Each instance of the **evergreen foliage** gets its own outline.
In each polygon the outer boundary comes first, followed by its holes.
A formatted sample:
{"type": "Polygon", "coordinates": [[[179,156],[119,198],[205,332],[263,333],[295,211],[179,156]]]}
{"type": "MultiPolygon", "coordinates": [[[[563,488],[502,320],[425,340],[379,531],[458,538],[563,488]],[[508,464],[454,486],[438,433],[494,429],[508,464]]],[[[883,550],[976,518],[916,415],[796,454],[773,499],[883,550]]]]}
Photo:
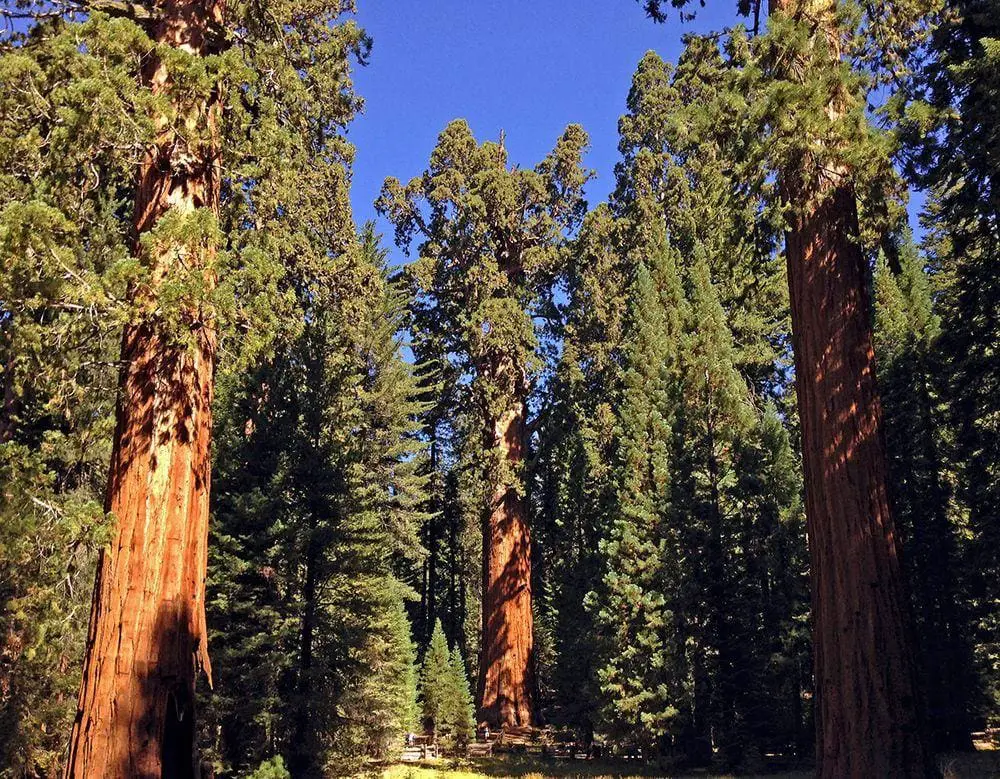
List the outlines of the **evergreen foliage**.
{"type": "Polygon", "coordinates": [[[452,740],[458,745],[465,745],[474,738],[475,728],[475,711],[466,666],[457,644],[451,650],[449,661],[449,680],[451,691],[451,698],[445,720],[449,722],[452,740]]]}
{"type": "Polygon", "coordinates": [[[808,682],[805,629],[804,552],[796,467],[788,436],[768,396],[783,401],[787,330],[782,273],[773,259],[773,231],[761,206],[767,183],[760,178],[740,179],[748,138],[737,117],[745,108],[732,70],[713,41],[692,37],[676,72],[650,52],[640,62],[629,98],[629,113],[620,121],[622,157],[613,207],[621,216],[625,267],[635,268],[631,290],[632,306],[620,355],[620,396],[607,394],[617,411],[614,451],[616,496],[601,553],[605,567],[602,583],[588,598],[606,642],[597,672],[607,734],[701,763],[712,759],[713,743],[726,765],[745,764],[768,748],[798,749],[806,727],[800,693],[808,682]]]}
{"type": "MultiPolygon", "coordinates": [[[[581,167],[581,156],[588,140],[580,127],[571,124],[564,132],[553,151],[534,169],[508,169],[507,153],[502,142],[478,144],[464,120],[454,120],[441,132],[427,171],[404,186],[396,179],[386,179],[377,207],[396,225],[396,242],[408,251],[416,239],[419,257],[406,268],[406,278],[413,295],[413,325],[418,341],[434,341],[436,358],[451,365],[452,374],[473,378],[470,402],[474,402],[483,424],[506,411],[523,382],[528,381],[540,370],[539,340],[531,315],[546,313],[552,287],[558,276],[562,234],[577,225],[585,210],[581,189],[588,177],[581,167]],[[504,366],[513,365],[513,376],[504,366]]],[[[510,473],[497,447],[487,447],[480,455],[490,483],[518,483],[522,474],[510,473]]]]}
{"type": "MultiPolygon", "coordinates": [[[[205,311],[218,329],[207,612],[214,685],[199,692],[199,750],[221,776],[317,777],[359,772],[367,760],[395,760],[409,731],[425,730],[453,750],[473,740],[489,652],[490,523],[501,506],[520,521],[529,577],[515,583],[533,599],[534,655],[523,675],[545,723],[576,730],[578,739],[681,764],[761,772],[768,754],[808,761],[815,725],[804,499],[782,232],[825,197],[816,177],[848,170],[861,210],[859,244],[872,271],[874,338],[892,508],[911,600],[926,722],[934,751],[969,749],[971,731],[1000,723],[1000,205],[996,108],[1000,101],[1000,6],[996,0],[905,0],[884,4],[834,4],[833,35],[816,34],[815,20],[775,10],[763,28],[758,3],[736,3],[755,23],[716,35],[687,35],[675,66],[650,51],[638,63],[619,124],[619,159],[609,200],[587,211],[584,129],[570,124],[535,168],[514,165],[502,140],[480,143],[462,119],[442,130],[425,171],[406,184],[387,178],[376,206],[413,260],[393,272],[371,224],[357,232],[348,198],[354,152],[345,130],[362,105],[350,72],[371,47],[349,1],[233,0],[204,57],[155,43],[152,8],[140,3],[2,0],[0,73],[0,777],[59,775],[77,698],[96,558],[115,530],[103,501],[114,430],[122,326],[153,321],[179,345],[192,337],[185,311],[205,311]],[[193,150],[209,143],[213,129],[182,114],[217,89],[225,97],[219,139],[222,192],[219,216],[168,214],[136,244],[132,215],[139,161],[163,125],[179,130],[193,150]],[[204,248],[215,284],[182,263],[156,281],[146,260],[150,242],[204,248]],[[152,94],[140,72],[152,55],[168,59],[174,77],[165,94],[152,94]],[[904,226],[906,186],[927,191],[919,243],[904,226]]],[[[689,1],[640,2],[655,21],[692,13],[689,1]]]]}
{"type": "Polygon", "coordinates": [[[420,694],[423,730],[441,739],[450,746],[462,746],[472,739],[475,729],[475,713],[465,664],[457,644],[450,651],[439,619],[435,624],[429,644],[424,654],[420,676],[420,694]]]}
{"type": "Polygon", "coordinates": [[[935,309],[942,319],[938,353],[948,382],[944,397],[955,446],[947,451],[949,464],[955,466],[956,496],[967,515],[968,563],[958,575],[967,583],[965,593],[974,623],[974,652],[983,673],[993,722],[1000,696],[1000,563],[998,535],[1000,511],[1000,427],[997,423],[1000,376],[995,346],[1000,338],[1000,287],[994,265],[1000,253],[1000,192],[997,187],[1000,143],[993,109],[1000,94],[1000,8],[994,0],[963,0],[945,5],[929,45],[931,56],[920,62],[897,100],[900,133],[910,174],[931,193],[924,216],[927,258],[937,291],[935,309]]]}
{"type": "Polygon", "coordinates": [[[954,470],[946,463],[950,437],[942,395],[941,357],[937,352],[941,322],[933,306],[930,283],[913,242],[904,240],[896,253],[897,273],[891,270],[883,254],[876,266],[874,279],[877,356],[888,446],[892,503],[904,541],[904,558],[910,578],[919,651],[927,701],[928,724],[937,749],[967,749],[979,705],[976,672],[972,661],[970,605],[963,587],[967,570],[964,520],[954,497],[954,470]]]}
{"type": "MultiPolygon", "coordinates": [[[[132,257],[130,232],[137,165],[156,132],[153,117],[180,122],[173,110],[222,83],[240,97],[226,110],[222,147],[226,181],[221,225],[199,213],[189,222],[167,219],[157,227],[159,238],[215,243],[219,284],[207,302],[221,324],[223,371],[242,365],[303,328],[295,293],[309,266],[352,241],[346,185],[351,150],[341,131],[360,105],[351,88],[349,59],[364,57],[369,43],[358,26],[340,18],[350,4],[333,3],[303,12],[301,2],[229,5],[226,36],[217,55],[200,59],[178,51],[157,51],[172,62],[175,94],[156,96],[142,83],[141,67],[155,47],[144,18],[128,5],[85,14],[76,4],[3,3],[3,18],[20,20],[0,33],[0,366],[3,379],[0,439],[3,492],[3,643],[0,760],[26,773],[57,769],[74,707],[96,554],[108,533],[101,507],[113,426],[118,344],[123,323],[149,315],[176,326],[180,310],[207,294],[199,273],[179,273],[163,282],[156,312],[142,309],[142,296],[127,293],[147,281],[150,270],[132,257]],[[308,224],[329,227],[338,237],[309,235],[308,224]],[[44,570],[30,571],[42,559],[44,570]]],[[[185,127],[185,135],[193,146],[206,128],[185,127]]]]}
{"type": "Polygon", "coordinates": [[[595,678],[595,630],[592,611],[585,608],[585,597],[602,571],[602,555],[599,546],[609,524],[614,490],[615,408],[621,393],[621,370],[618,358],[627,319],[628,270],[618,251],[620,227],[605,204],[588,213],[570,253],[566,280],[568,301],[563,311],[562,354],[549,380],[546,404],[540,417],[536,456],[533,468],[534,530],[539,550],[535,589],[538,594],[542,649],[539,653],[540,680],[546,708],[553,719],[576,727],[589,739],[598,702],[595,678]]]}
{"type": "Polygon", "coordinates": [[[209,610],[219,694],[211,699],[211,717],[221,735],[216,744],[220,761],[237,769],[256,765],[267,753],[282,753],[295,776],[319,775],[330,764],[391,752],[412,721],[413,647],[402,613],[404,592],[393,570],[413,564],[423,501],[422,448],[415,439],[421,406],[411,369],[401,360],[396,332],[402,317],[398,296],[386,278],[382,253],[369,229],[356,249],[339,259],[338,284],[303,302],[309,314],[301,337],[250,373],[229,375],[221,386],[209,610]]]}
{"type": "Polygon", "coordinates": [[[449,648],[440,621],[436,621],[429,643],[423,657],[420,675],[420,698],[424,730],[433,734],[444,733],[449,730],[450,710],[453,677],[451,672],[449,648]]]}
{"type": "Polygon", "coordinates": [[[279,755],[263,762],[252,772],[248,775],[248,779],[291,779],[291,776],[286,767],[284,761],[279,755]]]}

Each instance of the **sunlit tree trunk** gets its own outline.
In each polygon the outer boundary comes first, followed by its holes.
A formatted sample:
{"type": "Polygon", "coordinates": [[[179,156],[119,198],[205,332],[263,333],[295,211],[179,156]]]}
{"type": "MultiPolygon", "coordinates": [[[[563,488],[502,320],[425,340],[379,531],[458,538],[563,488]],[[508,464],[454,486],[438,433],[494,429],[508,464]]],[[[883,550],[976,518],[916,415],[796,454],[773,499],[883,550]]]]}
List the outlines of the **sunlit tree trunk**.
{"type": "MultiPolygon", "coordinates": [[[[199,667],[209,674],[204,607],[209,497],[212,384],[216,339],[209,306],[194,301],[182,311],[183,339],[150,313],[125,326],[115,437],[105,507],[116,519],[115,536],[99,561],[82,683],[66,773],[69,778],[197,776],[194,721],[194,686],[199,667]]],[[[221,104],[217,90],[206,98],[174,103],[178,115],[154,117],[159,135],[140,163],[133,226],[138,237],[150,232],[168,211],[183,217],[203,208],[219,215],[218,123],[221,104]]],[[[141,309],[154,310],[159,283],[178,267],[201,274],[205,288],[214,286],[212,247],[194,248],[181,240],[142,243],[136,238],[135,253],[151,270],[150,283],[132,291],[141,309]]],[[[214,0],[168,0],[158,7],[154,38],[197,56],[209,50],[209,25],[222,23],[222,5],[214,0]]],[[[172,77],[166,63],[154,57],[143,71],[144,82],[154,93],[169,94],[172,77]]]]}
{"type": "MultiPolygon", "coordinates": [[[[849,171],[842,169],[809,170],[810,160],[780,172],[781,193],[791,207],[786,243],[798,406],[801,425],[812,583],[818,772],[822,777],[923,777],[929,769],[919,722],[914,669],[898,544],[887,501],[886,466],[879,397],[875,383],[867,265],[860,245],[857,205],[849,171]]],[[[833,0],[771,0],[771,10],[803,19],[838,52],[839,44],[833,0]]],[[[833,95],[827,111],[835,119],[841,110],[841,96],[833,95]]],[[[809,78],[808,59],[799,71],[809,78]]]]}
{"type": "MultiPolygon", "coordinates": [[[[527,514],[527,501],[522,488],[510,478],[497,481],[483,529],[483,624],[479,687],[480,719],[495,728],[503,726],[531,726],[534,720],[534,686],[532,593],[531,588],[531,545],[527,514]]],[[[525,455],[526,435],[526,402],[524,389],[520,389],[506,411],[488,424],[486,431],[488,448],[496,448],[508,474],[517,474],[525,455]]]]}

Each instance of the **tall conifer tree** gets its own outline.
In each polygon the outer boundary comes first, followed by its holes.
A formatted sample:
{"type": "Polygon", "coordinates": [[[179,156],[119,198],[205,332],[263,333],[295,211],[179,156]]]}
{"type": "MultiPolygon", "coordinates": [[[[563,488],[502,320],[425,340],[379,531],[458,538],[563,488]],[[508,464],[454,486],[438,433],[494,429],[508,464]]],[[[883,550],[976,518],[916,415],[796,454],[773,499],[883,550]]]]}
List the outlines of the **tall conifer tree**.
{"type": "Polygon", "coordinates": [[[539,564],[536,568],[541,619],[548,642],[540,659],[543,704],[551,709],[551,718],[577,727],[588,740],[593,734],[599,697],[595,682],[596,643],[593,611],[585,608],[584,599],[603,569],[600,543],[608,529],[615,491],[615,413],[621,394],[621,365],[619,359],[628,316],[629,271],[620,250],[620,224],[605,204],[588,214],[570,253],[567,275],[568,298],[562,332],[562,352],[548,386],[540,422],[537,454],[533,465],[535,522],[539,564]]]}
{"type": "MultiPolygon", "coordinates": [[[[217,341],[225,339],[227,355],[257,351],[286,321],[289,267],[274,238],[288,238],[288,210],[267,199],[283,189],[275,167],[267,162],[272,148],[283,145],[285,170],[296,170],[309,147],[334,151],[319,175],[339,169],[342,184],[349,151],[339,132],[357,107],[350,85],[348,56],[364,52],[366,40],[354,25],[333,24],[346,8],[338,4],[299,15],[293,2],[260,6],[170,3],[146,8],[112,5],[86,16],[76,4],[17,3],[13,15],[34,18],[34,25],[4,30],[14,44],[2,57],[21,76],[15,81],[41,97],[10,117],[33,127],[10,174],[35,207],[61,213],[71,236],[76,219],[91,233],[65,271],[73,286],[91,296],[91,306],[74,309],[81,324],[95,315],[124,328],[117,427],[105,507],[116,515],[117,539],[102,556],[77,723],[70,753],[71,776],[195,770],[193,686],[198,666],[207,666],[207,640],[203,610],[208,507],[210,410],[217,341]],[[270,245],[247,251],[251,229],[267,221],[275,226],[270,245]],[[83,187],[76,178],[85,159],[95,159],[83,187]],[[223,92],[241,95],[223,115],[223,92]],[[310,79],[316,61],[328,62],[321,79],[310,79]],[[77,209],[63,197],[67,184],[76,191],[77,209]],[[250,219],[232,218],[246,204],[250,219]],[[269,45],[306,40],[305,46],[269,45]],[[75,273],[73,264],[97,273],[75,273]]],[[[5,409],[20,405],[5,380],[5,409]]],[[[344,187],[333,186],[323,194],[343,203],[344,187]]]]}
{"type": "Polygon", "coordinates": [[[968,592],[963,592],[964,554],[952,486],[955,470],[946,463],[948,437],[940,360],[937,352],[941,321],[933,309],[930,283],[913,243],[906,240],[895,254],[896,273],[882,254],[875,268],[875,339],[880,385],[883,395],[890,479],[890,496],[902,533],[918,640],[917,647],[927,703],[928,727],[935,751],[969,748],[976,708],[976,679],[971,654],[968,592]]]}
{"type": "Polygon", "coordinates": [[[910,175],[931,193],[923,218],[927,233],[925,244],[938,291],[937,310],[942,322],[939,344],[942,365],[950,379],[947,389],[948,419],[955,435],[952,455],[957,462],[957,497],[968,512],[969,554],[966,577],[975,630],[974,642],[977,662],[985,672],[994,722],[1000,697],[1000,589],[1000,485],[998,405],[1000,375],[995,350],[1000,334],[1000,284],[995,268],[1000,251],[1000,162],[997,155],[1000,139],[994,108],[1000,95],[1000,5],[994,0],[956,0],[945,4],[930,41],[930,56],[920,60],[905,89],[897,93],[898,118],[910,175]]]}
{"type": "Polygon", "coordinates": [[[397,243],[408,248],[416,237],[420,256],[407,270],[416,294],[417,328],[438,333],[445,343],[444,353],[472,380],[471,400],[481,432],[480,464],[488,492],[483,524],[482,644],[479,666],[479,717],[494,726],[531,724],[535,717],[535,672],[531,577],[531,550],[524,466],[528,443],[528,402],[538,368],[538,334],[531,316],[546,314],[551,287],[559,272],[560,248],[564,233],[578,224],[585,208],[581,192],[588,175],[580,167],[587,136],[576,126],[568,127],[549,156],[534,169],[509,169],[504,143],[477,143],[465,121],[456,120],[441,133],[427,171],[404,186],[395,179],[387,179],[377,207],[396,224],[397,243]]]}
{"type": "Polygon", "coordinates": [[[417,418],[422,409],[411,368],[402,361],[397,333],[402,321],[401,301],[382,268],[384,257],[369,229],[356,248],[330,261],[337,284],[312,289],[302,302],[306,325],[301,335],[248,374],[227,374],[222,385],[213,548],[209,593],[220,690],[209,709],[221,735],[217,755],[226,764],[243,771],[278,752],[296,776],[321,775],[327,764],[385,752],[409,725],[412,647],[401,601],[406,593],[394,574],[409,569],[415,556],[425,481],[417,418]]]}
{"type": "MultiPolygon", "coordinates": [[[[844,57],[850,34],[836,0],[770,0],[768,33],[756,41],[757,62],[764,77],[761,96],[755,100],[762,128],[768,128],[768,156],[778,179],[778,199],[785,213],[787,263],[811,555],[817,719],[817,756],[822,776],[859,776],[892,772],[921,777],[931,771],[918,708],[915,667],[898,541],[889,507],[880,403],[875,383],[867,267],[858,221],[857,186],[862,177],[871,183],[888,174],[884,146],[872,141],[864,111],[863,86],[844,57]]],[[[663,22],[665,4],[652,0],[644,4],[649,15],[663,22]]],[[[744,12],[761,6],[744,2],[739,9],[744,12]]]]}

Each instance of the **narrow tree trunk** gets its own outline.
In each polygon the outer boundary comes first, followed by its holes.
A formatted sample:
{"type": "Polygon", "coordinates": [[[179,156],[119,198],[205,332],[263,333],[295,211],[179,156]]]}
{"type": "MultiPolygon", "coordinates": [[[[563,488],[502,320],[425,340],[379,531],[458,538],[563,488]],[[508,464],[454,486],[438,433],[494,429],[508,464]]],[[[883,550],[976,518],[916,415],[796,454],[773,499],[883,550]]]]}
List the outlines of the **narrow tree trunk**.
{"type": "Polygon", "coordinates": [[[456,513],[452,505],[448,518],[449,524],[448,596],[448,615],[450,635],[452,639],[460,644],[464,653],[464,645],[462,624],[459,619],[458,591],[457,584],[459,554],[458,549],[458,525],[456,513]]]}
{"type": "Polygon", "coordinates": [[[438,538],[438,513],[440,505],[436,499],[431,500],[431,511],[426,523],[428,556],[427,558],[426,626],[428,642],[434,625],[439,616],[436,593],[439,586],[438,579],[438,556],[440,552],[438,538]]]}
{"type": "Polygon", "coordinates": [[[442,503],[438,498],[438,493],[443,487],[438,471],[439,461],[438,423],[436,420],[430,425],[431,435],[429,450],[429,472],[431,480],[428,485],[430,494],[427,503],[428,518],[422,529],[422,542],[427,552],[422,562],[421,571],[420,625],[418,625],[418,641],[422,645],[429,643],[435,622],[437,608],[435,597],[435,590],[437,578],[437,557],[439,553],[436,542],[436,516],[442,503]]]}
{"type": "MultiPolygon", "coordinates": [[[[98,567],[82,683],[66,772],[67,778],[197,776],[194,742],[194,684],[199,667],[210,673],[206,641],[204,594],[207,547],[212,385],[216,338],[208,307],[194,303],[182,314],[189,343],[181,343],[153,314],[125,327],[115,436],[105,506],[117,521],[115,539],[102,553],[98,567]]],[[[176,126],[156,116],[159,136],[140,164],[133,224],[138,237],[152,229],[168,210],[184,215],[205,207],[218,214],[219,185],[217,132],[220,104],[218,95],[186,107],[176,126]]],[[[221,22],[221,6],[212,0],[168,0],[156,10],[162,15],[154,33],[156,40],[199,55],[207,51],[207,24],[221,22]]],[[[211,247],[196,252],[179,245],[142,246],[137,239],[135,252],[151,269],[151,285],[134,291],[136,299],[154,309],[158,283],[175,267],[204,268],[204,284],[214,286],[211,247]]],[[[154,93],[166,93],[172,80],[166,64],[154,58],[144,72],[145,82],[154,93]]]]}
{"type": "MultiPolygon", "coordinates": [[[[691,764],[701,766],[708,765],[712,758],[711,725],[710,721],[711,697],[711,684],[706,666],[706,653],[703,645],[694,647],[691,656],[691,675],[692,693],[691,716],[687,729],[684,749],[686,758],[691,764]]],[[[704,631],[704,622],[700,620],[695,627],[695,631],[704,631]]]]}
{"type": "Polygon", "coordinates": [[[0,380],[2,380],[3,392],[2,406],[0,404],[0,444],[6,443],[14,437],[14,419],[16,408],[16,398],[14,384],[12,350],[3,349],[7,356],[6,365],[0,366],[0,380]]]}
{"type": "MultiPolygon", "coordinates": [[[[495,728],[506,726],[530,726],[534,720],[533,616],[532,612],[530,531],[527,522],[527,502],[522,488],[502,478],[495,487],[490,508],[483,527],[483,629],[479,684],[480,720],[495,728]]],[[[522,391],[508,410],[487,429],[487,441],[498,447],[511,472],[517,472],[524,458],[526,438],[526,402],[522,391]]]]}
{"type": "Polygon", "coordinates": [[[709,636],[708,645],[714,649],[715,678],[712,693],[714,729],[714,741],[726,766],[733,767],[743,758],[743,734],[737,731],[736,704],[737,681],[732,640],[726,612],[736,602],[729,595],[723,537],[723,516],[720,471],[715,434],[715,422],[711,380],[706,371],[706,421],[709,485],[709,501],[708,512],[709,532],[704,564],[708,576],[706,624],[709,636]]]}
{"type": "Polygon", "coordinates": [[[313,651],[316,627],[319,544],[315,537],[309,539],[306,555],[303,594],[303,607],[301,623],[296,704],[293,729],[292,754],[289,768],[296,776],[307,775],[316,756],[313,740],[310,736],[311,707],[310,700],[313,687],[313,651]]]}

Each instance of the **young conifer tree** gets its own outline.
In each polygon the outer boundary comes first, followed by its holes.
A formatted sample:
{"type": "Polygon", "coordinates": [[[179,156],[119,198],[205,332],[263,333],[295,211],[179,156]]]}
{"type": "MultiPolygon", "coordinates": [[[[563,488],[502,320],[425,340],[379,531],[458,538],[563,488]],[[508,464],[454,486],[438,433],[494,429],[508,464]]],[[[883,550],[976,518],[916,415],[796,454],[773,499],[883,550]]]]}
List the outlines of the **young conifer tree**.
{"type": "Polygon", "coordinates": [[[454,743],[459,746],[466,744],[474,737],[476,724],[475,719],[475,710],[464,661],[457,645],[452,648],[449,659],[450,685],[447,720],[451,737],[454,743]]]}
{"type": "Polygon", "coordinates": [[[558,721],[575,726],[588,738],[593,737],[599,694],[595,680],[597,645],[593,610],[586,608],[585,597],[601,574],[603,562],[600,544],[610,526],[615,490],[615,413],[621,389],[620,355],[628,316],[629,270],[619,249],[621,224],[604,204],[589,212],[570,251],[567,273],[568,301],[565,307],[561,354],[548,387],[532,474],[537,546],[538,611],[549,641],[539,674],[546,705],[553,706],[558,721]]]}
{"type": "Polygon", "coordinates": [[[420,674],[420,695],[423,730],[437,736],[449,732],[454,699],[453,693],[454,681],[447,642],[440,620],[435,622],[431,638],[423,657],[420,674]]]}

